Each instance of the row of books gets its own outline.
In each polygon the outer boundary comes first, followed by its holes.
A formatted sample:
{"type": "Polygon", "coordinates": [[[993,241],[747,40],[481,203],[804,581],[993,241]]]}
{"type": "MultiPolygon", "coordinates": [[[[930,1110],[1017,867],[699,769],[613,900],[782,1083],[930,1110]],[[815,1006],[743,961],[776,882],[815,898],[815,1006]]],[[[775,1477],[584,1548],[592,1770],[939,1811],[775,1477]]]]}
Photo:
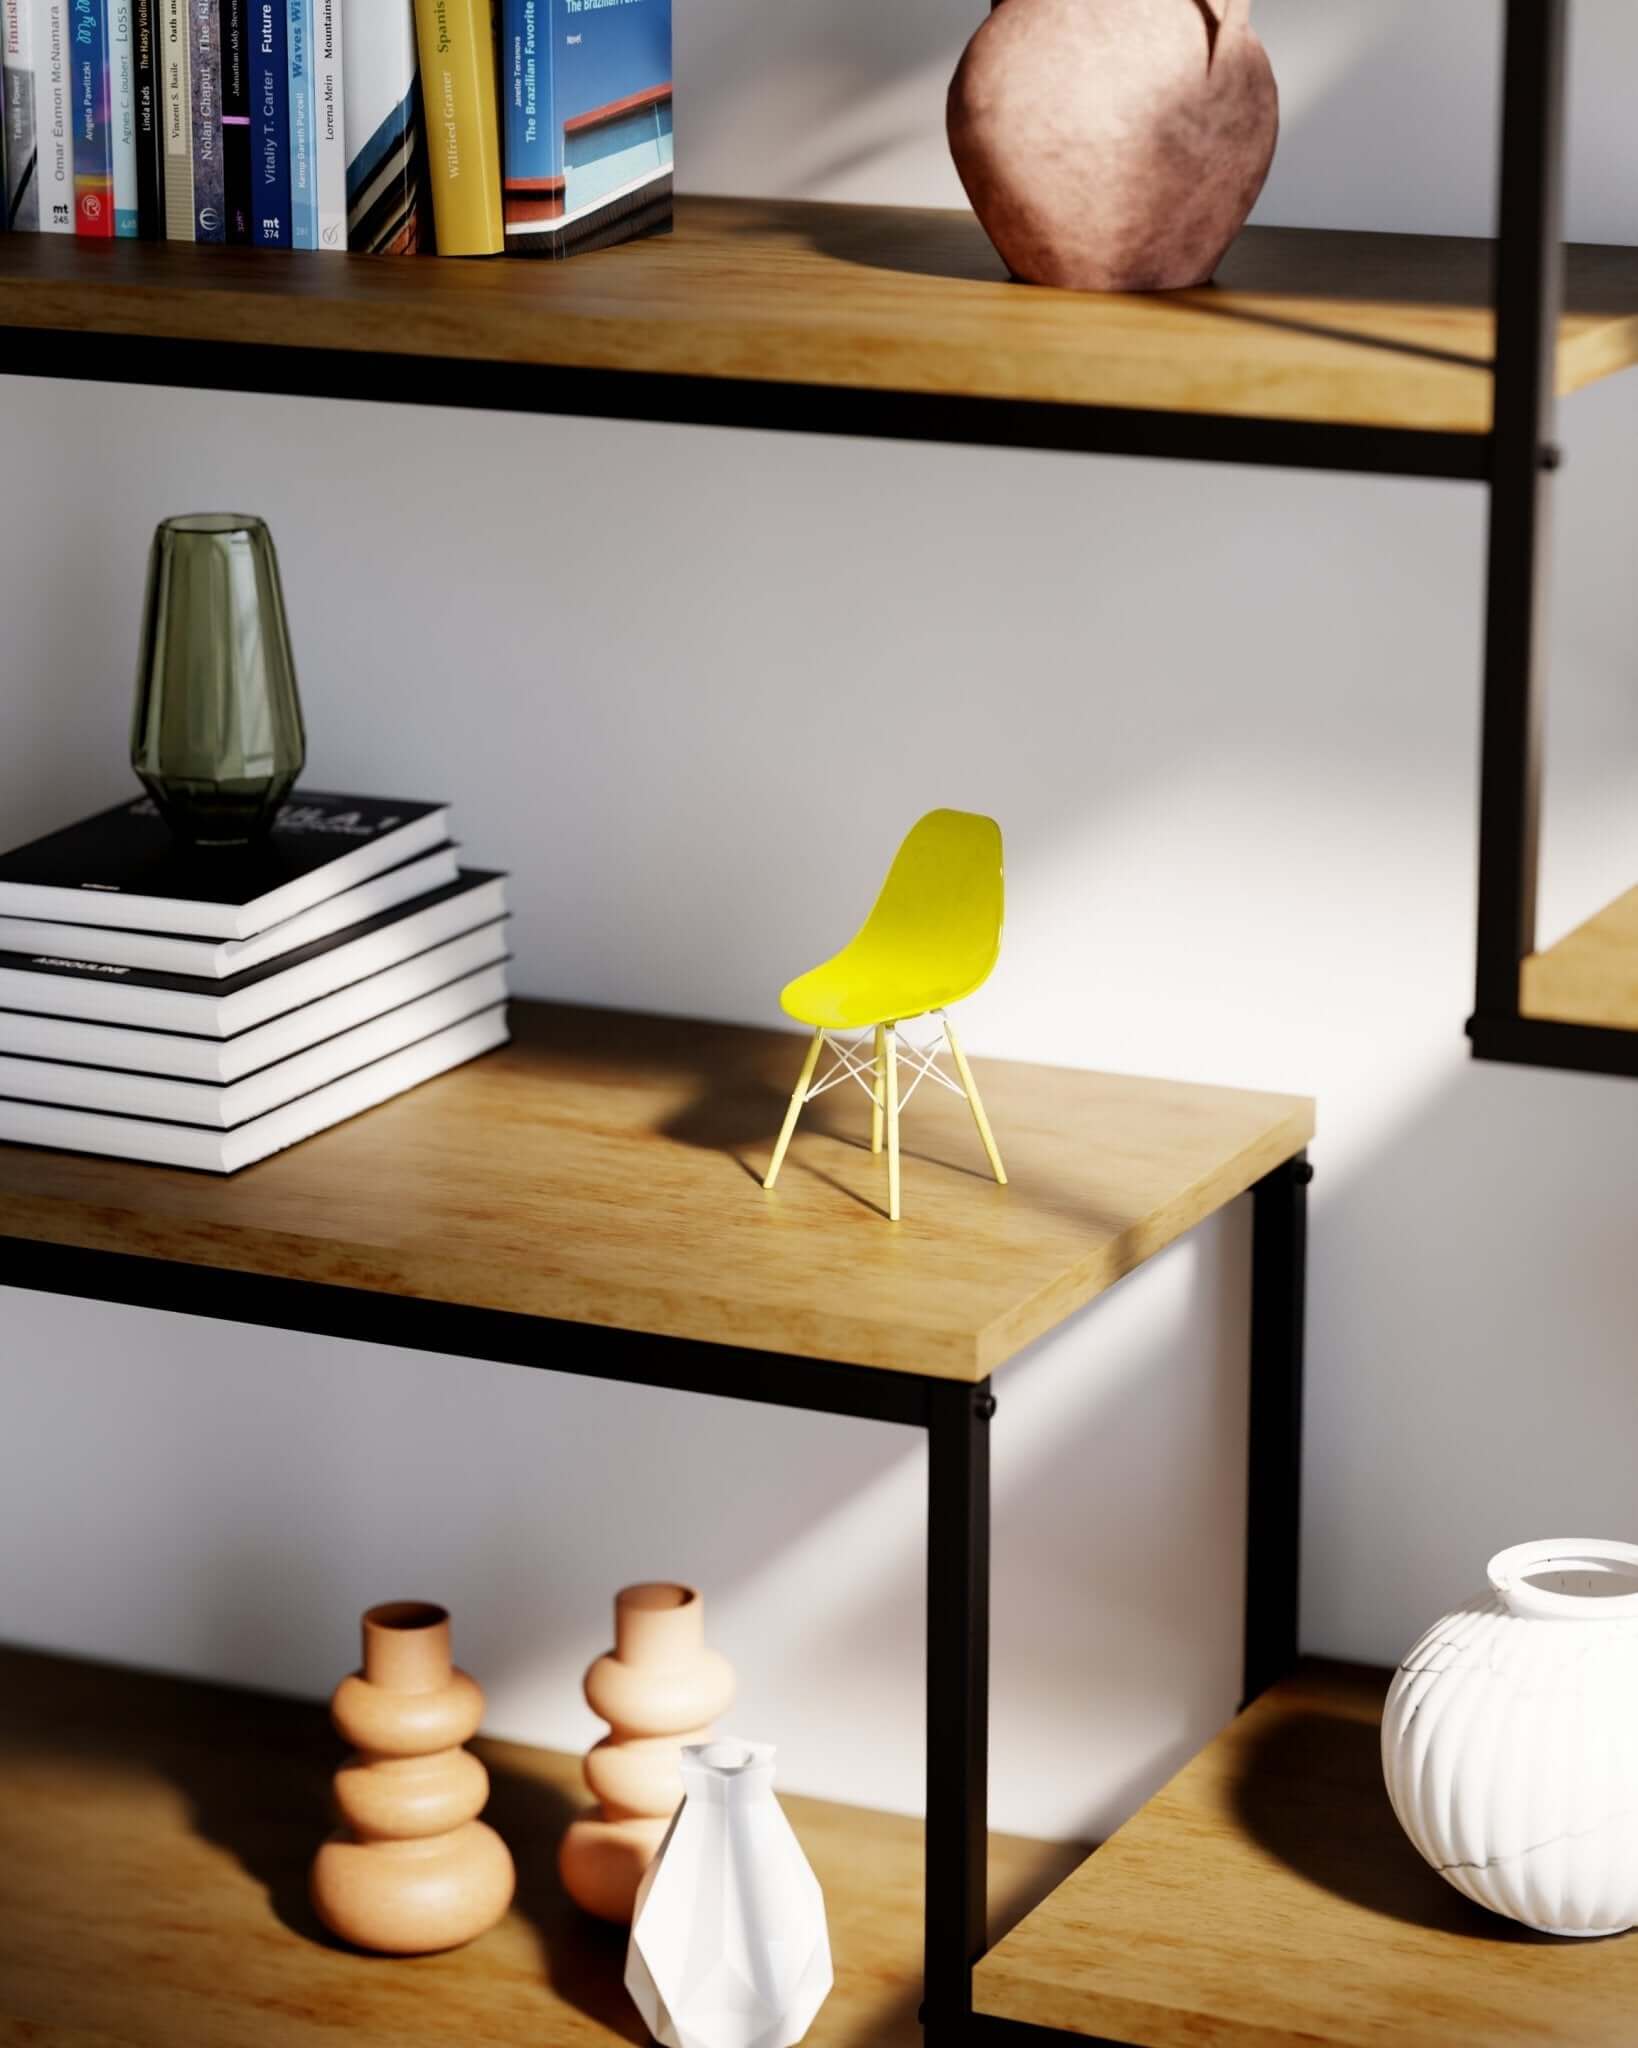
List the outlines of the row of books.
{"type": "Polygon", "coordinates": [[[672,178],[671,0],[0,0],[0,226],[98,238],[171,239],[297,250],[562,255],[670,227],[672,178]]]}
{"type": "Polygon", "coordinates": [[[299,793],[286,805],[265,845],[239,854],[177,843],[147,798],[136,799],[0,857],[0,1140],[229,1174],[393,1097],[506,1041],[508,991],[504,876],[461,867],[442,805],[299,793]]]}

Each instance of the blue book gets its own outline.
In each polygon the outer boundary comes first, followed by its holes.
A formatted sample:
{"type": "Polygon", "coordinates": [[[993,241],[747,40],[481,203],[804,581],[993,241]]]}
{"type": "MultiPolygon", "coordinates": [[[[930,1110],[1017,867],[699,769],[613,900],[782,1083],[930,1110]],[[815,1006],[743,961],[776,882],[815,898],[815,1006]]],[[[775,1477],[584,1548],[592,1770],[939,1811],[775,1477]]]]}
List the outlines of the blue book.
{"type": "Polygon", "coordinates": [[[287,67],[289,86],[289,156],[291,247],[316,251],[320,245],[316,179],[317,113],[314,85],[314,0],[287,0],[287,67]]]}
{"type": "Polygon", "coordinates": [[[108,26],[103,0],[72,0],[69,17],[71,45],[70,63],[76,234],[108,239],[115,235],[108,26]]]}
{"type": "Polygon", "coordinates": [[[292,246],[288,64],[287,59],[286,0],[252,0],[249,73],[253,172],[250,240],[253,246],[288,248],[292,246]]]}
{"type": "Polygon", "coordinates": [[[506,252],[556,258],[671,229],[673,168],[671,0],[614,5],[611,0],[502,0],[501,109],[504,128],[503,199],[506,252]]]}

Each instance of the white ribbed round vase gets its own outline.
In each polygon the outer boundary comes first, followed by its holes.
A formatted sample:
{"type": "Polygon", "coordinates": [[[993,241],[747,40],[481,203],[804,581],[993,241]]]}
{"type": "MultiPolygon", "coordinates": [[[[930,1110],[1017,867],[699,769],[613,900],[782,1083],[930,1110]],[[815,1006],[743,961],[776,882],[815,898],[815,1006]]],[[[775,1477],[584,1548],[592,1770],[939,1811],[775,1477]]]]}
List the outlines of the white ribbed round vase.
{"type": "Polygon", "coordinates": [[[1570,1936],[1606,1935],[1638,1926],[1638,1545],[1599,1540],[1561,1539],[1516,1546],[1490,1560],[1491,1593],[1479,1596],[1429,1629],[1401,1665],[1388,1694],[1382,1725],[1382,1765],[1393,1810],[1418,1851],[1450,1883],[1477,1903],[1542,1932],[1570,1936]]]}

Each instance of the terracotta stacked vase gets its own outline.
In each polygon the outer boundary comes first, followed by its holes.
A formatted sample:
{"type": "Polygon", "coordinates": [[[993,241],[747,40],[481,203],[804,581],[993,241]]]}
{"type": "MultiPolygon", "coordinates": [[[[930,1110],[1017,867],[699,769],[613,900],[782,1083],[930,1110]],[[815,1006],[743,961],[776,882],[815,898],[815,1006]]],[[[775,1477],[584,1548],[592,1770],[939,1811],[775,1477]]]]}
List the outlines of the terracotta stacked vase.
{"type": "Polygon", "coordinates": [[[477,1818],[488,1800],[489,1780],[483,1765],[463,1747],[480,1726],[485,1696],[470,1676],[452,1666],[449,1615],[442,1607],[403,1601],[373,1608],[362,1617],[363,1669],[341,1681],[330,1706],[336,1729],[355,1748],[334,1778],[335,1802],[342,1825],[321,1848],[311,1870],[310,1891],[315,1909],[330,1931],[360,1947],[395,1954],[426,1953],[462,1945],[500,1920],[516,1888],[512,1858],[499,1836],[477,1818]]]}
{"type": "Polygon", "coordinates": [[[696,1589],[674,1584],[650,1583],[624,1588],[615,1599],[615,1647],[591,1665],[585,1680],[585,1698],[612,1729],[585,1757],[584,1778],[600,1805],[569,1827],[560,1849],[560,1870],[567,1891],[583,1909],[618,1924],[630,1923],[639,1886],[684,1795],[681,1749],[708,1741],[711,1723],[732,1704],[735,1675],[725,1659],[705,1645],[703,1600],[696,1589]]]}
{"type": "Polygon", "coordinates": [[[1243,226],[1269,172],[1278,135],[1278,93],[1267,56],[1251,25],[1251,0],[1000,0],[967,47],[949,90],[947,125],[953,157],[977,216],[1015,277],[1033,283],[1104,292],[1150,291],[1203,285],[1243,226]]]}

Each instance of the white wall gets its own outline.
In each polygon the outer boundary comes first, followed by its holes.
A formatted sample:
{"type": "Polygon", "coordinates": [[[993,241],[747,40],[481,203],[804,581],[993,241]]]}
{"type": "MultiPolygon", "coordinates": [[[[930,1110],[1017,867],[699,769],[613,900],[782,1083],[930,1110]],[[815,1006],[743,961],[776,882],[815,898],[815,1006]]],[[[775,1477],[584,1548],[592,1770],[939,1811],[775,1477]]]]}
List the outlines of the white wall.
{"type": "MultiPolygon", "coordinates": [[[[271,518],[283,555],[320,785],[450,794],[472,855],[514,871],[518,987],[536,993],[765,1020],[780,982],[848,925],[903,823],[935,801],[992,809],[1009,832],[1009,950],[968,1026],[980,1051],[1315,1092],[1322,1106],[1312,1256],[1304,1637],[1309,1649],[1387,1660],[1508,1541],[1570,1528],[1632,1533],[1638,1092],[1619,1082],[1471,1066],[1462,1036],[1471,964],[1482,495],[1460,487],[0,381],[0,836],[15,841],[117,795],[146,533],[162,513],[232,500],[271,518]]],[[[9,1293],[0,1296],[0,1636],[321,1694],[350,1659],[356,1610],[406,1591],[448,1599],[500,1730],[573,1744],[592,1736],[576,1678],[606,1637],[608,1594],[633,1575],[696,1575],[744,1682],[739,1725],[783,1744],[789,1784],[907,1808],[919,1804],[921,1451],[898,1432],[9,1293]]],[[[999,1384],[995,1775],[997,1824],[1062,1835],[1108,1826],[1233,1704],[1247,1218],[1232,1212],[1009,1370],[999,1384]]],[[[694,187],[955,203],[938,124],[964,12],[937,0],[778,8],[699,0],[677,11],[685,169],[694,187]]],[[[1495,0],[1348,8],[1263,0],[1259,14],[1285,86],[1286,131],[1265,218],[1484,232],[1492,177],[1495,0]]],[[[1546,922],[1552,937],[1638,874],[1638,378],[1569,407],[1552,698],[1546,922]]],[[[1638,147],[1629,120],[1638,10],[1592,0],[1578,39],[1573,231],[1638,242],[1638,147]]]]}

